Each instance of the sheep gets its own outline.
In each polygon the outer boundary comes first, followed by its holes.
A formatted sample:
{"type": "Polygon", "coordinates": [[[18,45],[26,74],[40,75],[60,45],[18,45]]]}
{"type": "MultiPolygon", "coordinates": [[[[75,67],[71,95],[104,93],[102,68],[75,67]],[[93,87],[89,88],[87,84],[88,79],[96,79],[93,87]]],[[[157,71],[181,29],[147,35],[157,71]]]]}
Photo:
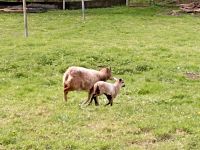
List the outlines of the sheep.
{"type": "Polygon", "coordinates": [[[64,100],[67,101],[67,95],[69,91],[87,91],[89,92],[88,96],[89,94],[90,96],[90,90],[94,84],[98,81],[104,81],[109,80],[107,79],[113,80],[112,74],[111,72],[111,68],[103,68],[99,71],[91,69],[89,69],[81,67],[72,66],[67,69],[63,76],[64,94],[64,100]]]}
{"type": "Polygon", "coordinates": [[[91,104],[93,99],[94,99],[96,107],[98,104],[99,106],[98,101],[98,96],[102,95],[102,94],[106,95],[106,96],[109,101],[106,105],[108,105],[112,106],[113,104],[113,99],[118,95],[121,88],[121,87],[125,87],[125,84],[123,79],[116,79],[115,77],[115,81],[116,80],[114,84],[102,81],[100,81],[96,82],[92,88],[89,96],[89,100],[87,102],[90,100],[89,104],[87,105],[90,105],[91,104]]]}

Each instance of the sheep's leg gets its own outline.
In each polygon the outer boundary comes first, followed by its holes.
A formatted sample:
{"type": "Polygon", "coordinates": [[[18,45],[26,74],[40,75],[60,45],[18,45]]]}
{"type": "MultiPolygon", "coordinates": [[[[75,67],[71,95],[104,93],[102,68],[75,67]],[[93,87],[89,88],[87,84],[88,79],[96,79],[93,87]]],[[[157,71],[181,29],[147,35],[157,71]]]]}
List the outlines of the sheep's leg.
{"type": "Polygon", "coordinates": [[[67,96],[68,92],[64,91],[64,99],[67,103],[67,96]]]}
{"type": "Polygon", "coordinates": [[[90,99],[88,99],[88,100],[83,103],[83,104],[87,104],[88,103],[90,99]]]}
{"type": "Polygon", "coordinates": [[[92,92],[93,94],[93,88],[91,88],[88,94],[88,99],[82,104],[86,104],[90,101],[92,101],[93,96],[92,92]]]}
{"type": "Polygon", "coordinates": [[[65,86],[64,84],[64,99],[67,103],[67,99],[68,89],[69,89],[66,84],[65,86]]]}
{"type": "Polygon", "coordinates": [[[89,104],[88,102],[88,105],[91,105],[93,100],[94,99],[95,99],[94,95],[92,95],[92,99],[91,97],[89,104]]]}

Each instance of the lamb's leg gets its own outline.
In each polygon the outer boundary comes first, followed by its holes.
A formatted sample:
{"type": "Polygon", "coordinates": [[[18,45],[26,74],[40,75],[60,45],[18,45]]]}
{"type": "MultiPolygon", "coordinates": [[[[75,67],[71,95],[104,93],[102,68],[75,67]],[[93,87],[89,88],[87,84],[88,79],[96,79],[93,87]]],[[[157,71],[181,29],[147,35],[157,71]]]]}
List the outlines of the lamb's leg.
{"type": "Polygon", "coordinates": [[[94,97],[95,105],[98,106],[99,106],[98,97],[96,97],[98,96],[94,97]]]}
{"type": "Polygon", "coordinates": [[[95,105],[98,106],[99,106],[98,99],[97,95],[93,94],[91,99],[90,100],[89,104],[87,105],[91,105],[93,100],[95,101],[95,105]]]}
{"type": "Polygon", "coordinates": [[[110,106],[114,105],[113,104],[113,97],[110,101],[110,106]]]}
{"type": "Polygon", "coordinates": [[[109,103],[112,107],[112,96],[107,94],[105,94],[107,98],[109,101],[105,106],[109,105],[109,103]]]}
{"type": "Polygon", "coordinates": [[[110,100],[107,104],[104,105],[106,106],[110,104],[110,100]]]}
{"type": "MultiPolygon", "coordinates": [[[[100,95],[101,94],[99,86],[96,86],[96,89],[94,90],[96,95],[100,95]]],[[[99,106],[98,98],[99,97],[95,96],[94,101],[95,101],[95,105],[98,106],[99,106]]]]}

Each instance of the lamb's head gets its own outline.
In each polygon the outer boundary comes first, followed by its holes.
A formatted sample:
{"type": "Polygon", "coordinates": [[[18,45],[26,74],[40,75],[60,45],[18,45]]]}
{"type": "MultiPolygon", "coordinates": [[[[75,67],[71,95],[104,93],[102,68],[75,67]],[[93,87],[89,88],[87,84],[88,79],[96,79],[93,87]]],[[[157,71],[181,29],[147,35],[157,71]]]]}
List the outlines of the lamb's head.
{"type": "Polygon", "coordinates": [[[116,82],[115,83],[115,84],[120,86],[121,87],[125,87],[125,83],[123,79],[119,78],[121,79],[114,78],[116,82]]]}
{"type": "Polygon", "coordinates": [[[122,80],[120,77],[119,82],[121,86],[121,87],[125,87],[125,83],[123,79],[122,80]]]}
{"type": "Polygon", "coordinates": [[[105,75],[107,81],[108,80],[113,80],[111,68],[103,68],[99,71],[104,75],[105,75]]]}

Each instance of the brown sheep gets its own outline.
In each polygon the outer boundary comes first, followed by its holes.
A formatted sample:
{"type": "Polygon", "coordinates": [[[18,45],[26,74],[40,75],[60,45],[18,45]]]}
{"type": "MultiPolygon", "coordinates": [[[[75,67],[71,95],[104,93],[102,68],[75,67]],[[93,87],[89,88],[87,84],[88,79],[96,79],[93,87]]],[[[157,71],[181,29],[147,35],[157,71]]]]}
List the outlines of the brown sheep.
{"type": "Polygon", "coordinates": [[[113,80],[112,76],[111,69],[107,68],[103,68],[99,71],[91,69],[89,69],[81,67],[77,67],[73,66],[74,67],[69,67],[64,74],[63,78],[64,92],[64,100],[67,101],[67,95],[69,91],[80,91],[78,90],[88,91],[90,96],[90,90],[97,81],[105,81],[109,79],[113,80]]]}

